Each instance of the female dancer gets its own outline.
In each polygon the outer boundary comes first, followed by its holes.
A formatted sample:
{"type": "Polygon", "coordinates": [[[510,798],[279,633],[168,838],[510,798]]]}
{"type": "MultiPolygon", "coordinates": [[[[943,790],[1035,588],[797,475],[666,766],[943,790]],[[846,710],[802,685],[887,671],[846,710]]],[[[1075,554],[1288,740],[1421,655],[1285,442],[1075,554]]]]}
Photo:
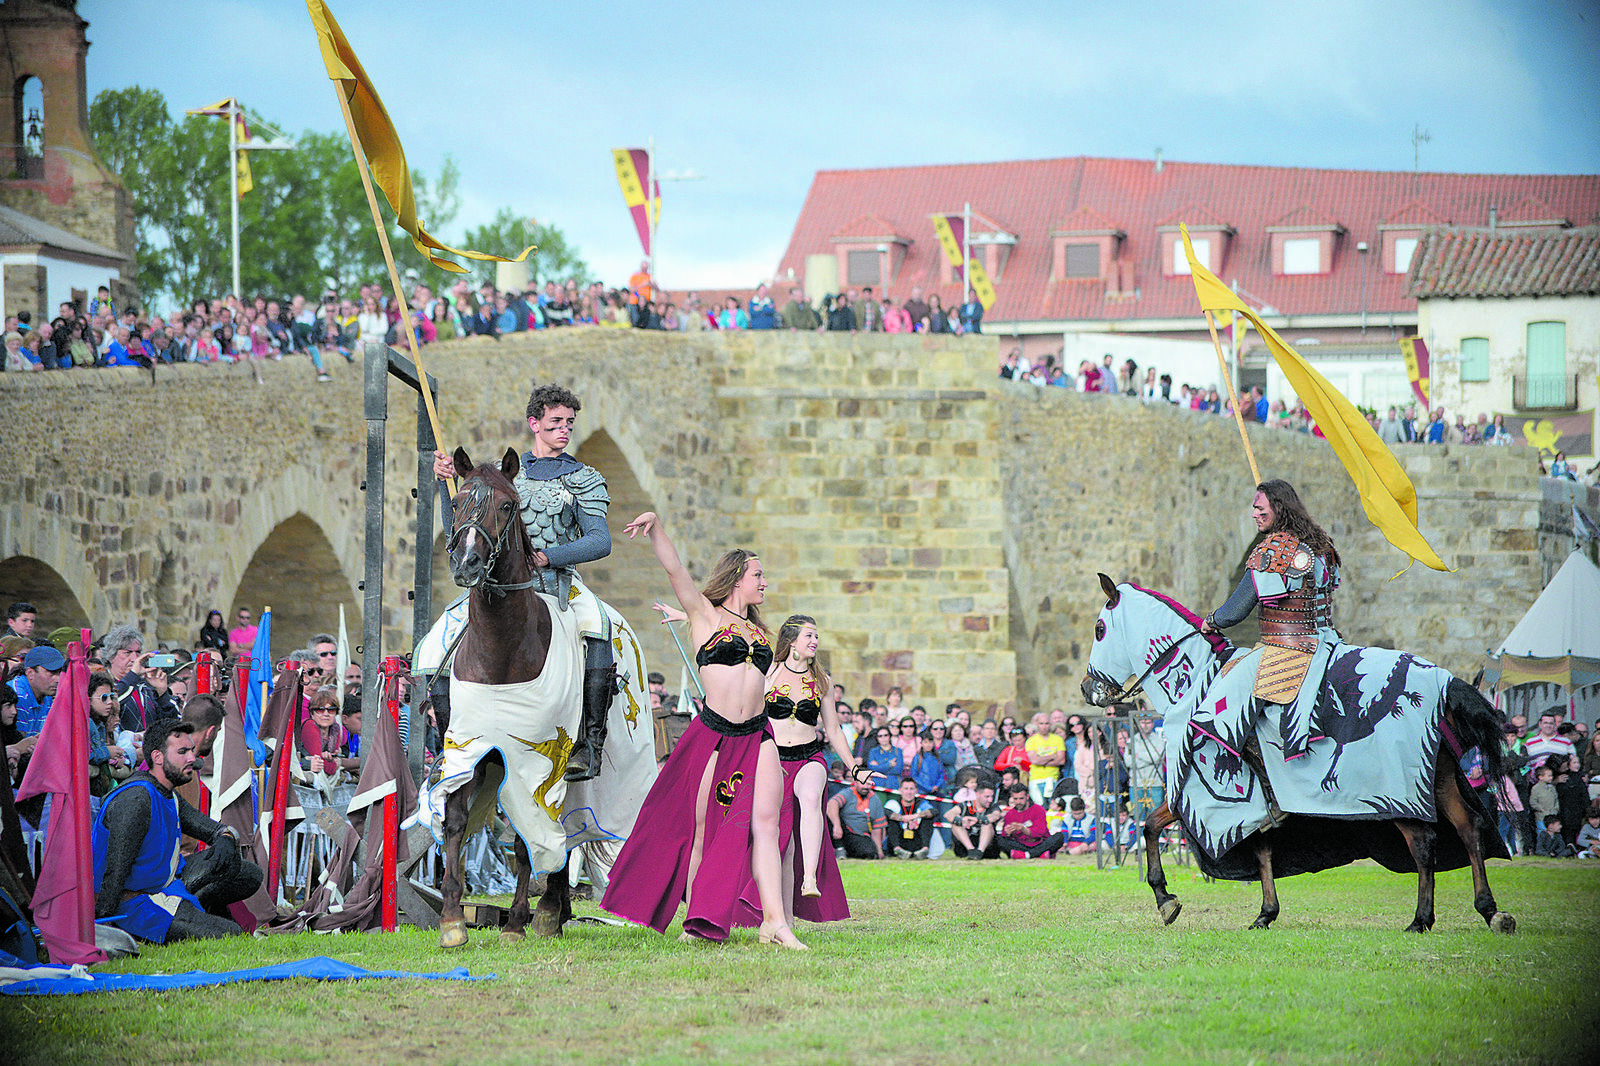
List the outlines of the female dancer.
{"type": "Polygon", "coordinates": [[[759,558],[742,549],[732,549],[720,558],[703,590],[697,588],[654,512],[644,512],[624,528],[630,538],[646,535],[689,621],[706,706],[681,737],[645,799],[633,831],[618,855],[601,905],[619,915],[663,932],[685,900],[684,935],[725,941],[746,875],[753,877],[761,904],[760,942],[804,950],[784,917],[778,836],[783,773],[764,709],[765,678],[773,659],[759,611],[767,587],[759,558]]]}
{"type": "MultiPolygon", "coordinates": [[[[832,695],[832,682],[815,661],[819,638],[816,622],[806,615],[793,615],[780,627],[776,647],[777,665],[769,672],[765,707],[778,745],[785,781],[779,832],[784,885],[783,898],[790,921],[796,915],[810,921],[836,921],[850,917],[833,848],[825,842],[822,803],[827,776],[823,748],[830,747],[852,774],[865,771],[853,756],[843,734],[832,695]],[[798,898],[794,889],[795,866],[800,866],[801,880],[798,898]]],[[[746,921],[756,914],[754,884],[748,884],[742,894],[746,921]]]]}

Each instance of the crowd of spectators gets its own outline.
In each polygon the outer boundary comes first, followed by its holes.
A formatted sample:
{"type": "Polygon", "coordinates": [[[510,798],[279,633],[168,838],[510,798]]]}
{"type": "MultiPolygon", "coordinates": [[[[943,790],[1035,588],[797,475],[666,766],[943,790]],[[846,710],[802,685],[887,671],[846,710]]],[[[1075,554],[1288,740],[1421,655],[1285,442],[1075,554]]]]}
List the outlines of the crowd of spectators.
{"type": "MultiPolygon", "coordinates": [[[[229,364],[307,356],[318,381],[330,381],[328,366],[339,358],[351,363],[363,343],[377,341],[404,348],[400,307],[380,283],[369,283],[350,296],[330,289],[315,301],[303,295],[197,298],[185,309],[168,313],[115,304],[109,286],[101,286],[86,309],[71,301],[61,303],[53,320],[36,324],[26,309],[6,318],[0,372],[190,363],[229,364]]],[[[413,283],[405,313],[417,343],[554,328],[597,326],[673,331],[730,330],[785,330],[957,334],[981,332],[983,309],[974,291],[960,307],[943,308],[936,293],[924,299],[920,287],[899,307],[889,297],[876,298],[871,287],[828,294],[815,305],[798,286],[791,289],[788,302],[779,308],[763,283],[745,304],[730,294],[713,307],[703,305],[697,292],[688,293],[680,306],[656,286],[645,262],[623,287],[552,280],[525,289],[499,290],[489,281],[475,287],[464,277],[442,294],[423,284],[413,283]]]]}
{"type": "MultiPolygon", "coordinates": [[[[224,631],[221,612],[211,610],[191,647],[147,646],[139,627],[131,624],[114,625],[89,648],[89,775],[92,806],[145,764],[144,735],[158,721],[190,721],[198,736],[221,725],[221,702],[213,695],[194,691],[198,660],[209,659],[212,694],[225,693],[243,658],[249,656],[256,633],[249,609],[239,608],[233,629],[224,631]]],[[[304,781],[325,783],[359,776],[362,729],[361,667],[353,662],[344,669],[342,698],[337,671],[337,643],[330,634],[322,633],[282,659],[299,662],[299,706],[293,727],[297,764],[304,781]]],[[[6,628],[0,635],[0,724],[10,781],[15,788],[38,751],[41,732],[67,667],[65,648],[80,637],[77,628],[65,627],[47,632],[39,626],[34,605],[15,601],[7,610],[6,628]]],[[[398,723],[403,742],[409,727],[409,678],[401,677],[398,695],[402,705],[398,723]]],[[[442,742],[429,707],[427,750],[437,752],[442,742]]],[[[38,803],[21,811],[31,825],[40,827],[38,803]]],[[[209,756],[210,743],[200,745],[199,755],[209,756]]]]}
{"type": "Polygon", "coordinates": [[[1515,767],[1507,780],[1493,783],[1500,798],[1500,832],[1512,854],[1600,859],[1600,720],[1595,721],[1593,731],[1583,720],[1566,721],[1558,709],[1542,712],[1531,729],[1525,715],[1514,715],[1505,727],[1505,745],[1508,762],[1515,767]]]}
{"type": "Polygon", "coordinates": [[[1058,709],[1021,719],[1009,714],[975,723],[969,711],[954,703],[946,706],[943,718],[933,718],[921,704],[904,708],[902,691],[891,687],[882,703],[865,696],[855,708],[845,701],[843,688],[835,685],[834,695],[847,741],[872,773],[871,779],[846,783],[842,765],[830,754],[831,779],[825,803],[828,824],[839,857],[925,859],[947,850],[966,860],[1057,858],[1110,846],[1129,850],[1142,844],[1136,827],[1163,801],[1165,743],[1157,721],[1147,714],[1104,722],[1098,744],[1092,719],[1058,709]]]}

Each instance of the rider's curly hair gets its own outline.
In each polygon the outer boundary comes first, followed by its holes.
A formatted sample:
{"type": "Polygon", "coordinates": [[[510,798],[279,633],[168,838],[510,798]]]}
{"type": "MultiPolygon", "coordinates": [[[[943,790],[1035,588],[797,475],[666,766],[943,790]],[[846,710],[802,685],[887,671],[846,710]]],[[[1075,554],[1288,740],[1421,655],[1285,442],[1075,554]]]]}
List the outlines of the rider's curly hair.
{"type": "Polygon", "coordinates": [[[1340,558],[1331,536],[1313,520],[1292,485],[1280,478],[1259,483],[1256,490],[1265,495],[1274,513],[1274,520],[1267,532],[1290,532],[1314,552],[1323,557],[1330,566],[1340,566],[1340,558]]]}
{"type": "Polygon", "coordinates": [[[562,386],[553,383],[544,385],[535,385],[532,390],[526,408],[527,418],[539,420],[547,407],[560,406],[568,407],[575,413],[581,410],[581,401],[573,392],[562,386]]]}

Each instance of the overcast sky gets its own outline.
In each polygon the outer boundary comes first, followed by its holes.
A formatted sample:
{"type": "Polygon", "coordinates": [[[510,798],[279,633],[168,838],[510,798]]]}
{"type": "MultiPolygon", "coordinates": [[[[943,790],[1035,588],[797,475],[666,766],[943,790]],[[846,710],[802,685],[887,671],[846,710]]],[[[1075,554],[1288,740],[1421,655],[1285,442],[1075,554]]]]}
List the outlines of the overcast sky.
{"type": "MultiPolygon", "coordinates": [[[[504,206],[559,226],[604,279],[616,284],[636,266],[641,252],[614,176],[609,149],[656,141],[660,169],[700,173],[702,179],[664,185],[657,272],[670,287],[751,285],[774,270],[816,170],[1087,155],[1207,162],[1410,170],[1416,123],[1432,136],[1420,149],[1424,171],[1600,173],[1600,6],[1592,0],[1342,0],[1336,3],[1100,3],[1087,0],[769,4],[718,0],[621,5],[510,0],[328,0],[393,117],[412,164],[433,175],[448,152],[462,167],[462,212],[440,236],[451,239],[504,206]]],[[[89,25],[88,90],[140,85],[160,90],[177,113],[231,95],[290,134],[343,127],[302,0],[79,0],[89,25]]]]}

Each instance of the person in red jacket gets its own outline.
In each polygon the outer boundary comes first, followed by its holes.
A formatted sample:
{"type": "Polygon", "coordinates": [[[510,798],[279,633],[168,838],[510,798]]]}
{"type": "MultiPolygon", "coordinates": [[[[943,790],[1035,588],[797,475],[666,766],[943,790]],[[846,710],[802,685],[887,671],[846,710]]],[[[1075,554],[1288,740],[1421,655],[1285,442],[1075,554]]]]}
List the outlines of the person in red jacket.
{"type": "Polygon", "coordinates": [[[1032,764],[1025,747],[1026,733],[1022,727],[1014,727],[1009,736],[1009,743],[996,758],[994,766],[996,772],[1000,773],[1009,768],[1016,768],[1019,772],[1019,778],[1025,778],[1032,764]]]}

